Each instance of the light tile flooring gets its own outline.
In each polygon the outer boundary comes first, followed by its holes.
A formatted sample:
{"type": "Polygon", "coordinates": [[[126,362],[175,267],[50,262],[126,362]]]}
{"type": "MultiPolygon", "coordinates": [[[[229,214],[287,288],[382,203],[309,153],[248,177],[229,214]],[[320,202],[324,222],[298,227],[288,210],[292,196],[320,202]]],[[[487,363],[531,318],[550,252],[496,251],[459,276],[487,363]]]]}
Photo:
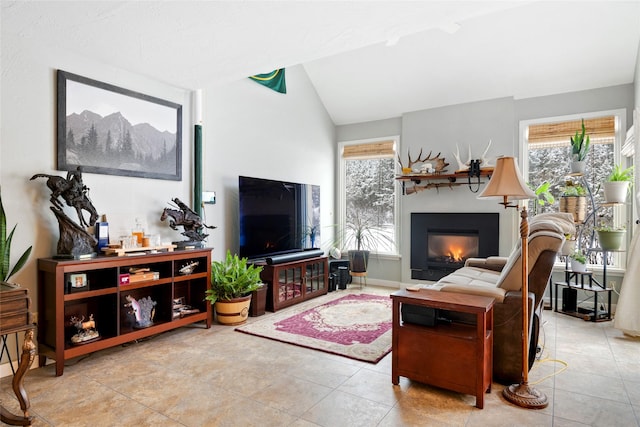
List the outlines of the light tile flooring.
{"type": "MultiPolygon", "coordinates": [[[[544,348],[529,377],[531,383],[548,396],[550,404],[543,410],[527,410],[509,404],[501,397],[502,385],[495,383],[482,411],[474,407],[476,398],[420,384],[402,377],[399,387],[391,384],[391,355],[373,365],[236,332],[231,327],[215,326],[209,330],[198,327],[183,328],[139,342],[99,352],[80,360],[68,361],[63,377],[55,377],[52,365],[30,371],[25,380],[37,426],[344,426],[640,426],[640,340],[627,337],[612,327],[612,322],[593,323],[545,310],[541,340],[544,348]]],[[[10,379],[4,377],[0,394],[3,403],[16,413],[20,410],[10,390],[10,379]]],[[[388,293],[393,291],[369,286],[367,292],[388,293]]]]}

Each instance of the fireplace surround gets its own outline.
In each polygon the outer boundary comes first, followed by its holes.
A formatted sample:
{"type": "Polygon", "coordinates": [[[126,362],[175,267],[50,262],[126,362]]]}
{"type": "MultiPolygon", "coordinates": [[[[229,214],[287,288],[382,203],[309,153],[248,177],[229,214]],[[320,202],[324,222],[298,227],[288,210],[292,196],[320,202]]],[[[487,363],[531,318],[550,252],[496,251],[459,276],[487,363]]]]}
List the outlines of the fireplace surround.
{"type": "Polygon", "coordinates": [[[466,258],[495,256],[499,255],[499,213],[411,213],[411,259],[410,266],[412,279],[436,281],[463,266],[466,258]]]}

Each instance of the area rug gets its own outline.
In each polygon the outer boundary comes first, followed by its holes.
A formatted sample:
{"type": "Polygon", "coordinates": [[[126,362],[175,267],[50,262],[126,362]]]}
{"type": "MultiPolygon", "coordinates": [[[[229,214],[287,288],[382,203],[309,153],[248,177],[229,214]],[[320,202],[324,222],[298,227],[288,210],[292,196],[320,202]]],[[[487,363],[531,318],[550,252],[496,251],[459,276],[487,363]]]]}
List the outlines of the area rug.
{"type": "Polygon", "coordinates": [[[391,351],[392,339],[392,310],[391,299],[387,296],[364,294],[351,294],[294,314],[291,311],[294,307],[282,313],[277,313],[264,319],[238,327],[237,331],[296,345],[375,364],[391,351]]]}

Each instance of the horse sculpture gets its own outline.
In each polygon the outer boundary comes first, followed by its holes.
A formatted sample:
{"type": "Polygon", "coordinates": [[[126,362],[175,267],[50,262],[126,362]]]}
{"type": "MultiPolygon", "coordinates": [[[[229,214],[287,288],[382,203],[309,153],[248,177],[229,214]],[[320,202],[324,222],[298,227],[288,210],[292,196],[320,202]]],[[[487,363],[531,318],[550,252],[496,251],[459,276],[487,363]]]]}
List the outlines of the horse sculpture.
{"type": "Polygon", "coordinates": [[[215,229],[215,226],[209,226],[203,223],[198,215],[178,198],[174,198],[173,202],[180,207],[180,210],[169,208],[164,208],[160,218],[161,221],[168,219],[170,228],[174,230],[178,230],[177,226],[181,226],[185,229],[181,234],[195,241],[203,241],[208,235],[201,232],[203,228],[215,229]]]}
{"type": "Polygon", "coordinates": [[[39,178],[47,178],[46,186],[52,191],[50,199],[51,203],[60,210],[64,205],[59,199],[61,196],[68,206],[75,208],[79,219],[80,225],[86,227],[95,224],[99,217],[97,211],[90,200],[87,195],[88,188],[82,183],[80,167],[76,172],[70,172],[67,179],[61,176],[45,174],[37,174],[31,177],[30,181],[39,178]],[[89,212],[90,218],[88,222],[85,219],[82,212],[83,210],[89,212]]]}

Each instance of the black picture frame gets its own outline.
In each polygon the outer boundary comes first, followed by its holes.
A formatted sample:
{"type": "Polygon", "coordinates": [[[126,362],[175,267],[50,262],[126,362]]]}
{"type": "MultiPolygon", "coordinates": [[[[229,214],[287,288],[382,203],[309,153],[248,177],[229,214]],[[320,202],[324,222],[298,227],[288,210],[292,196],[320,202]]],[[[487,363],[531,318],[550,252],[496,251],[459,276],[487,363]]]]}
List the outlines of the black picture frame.
{"type": "Polygon", "coordinates": [[[182,106],[172,102],[67,72],[59,69],[57,75],[57,169],[69,171],[81,166],[83,172],[112,175],[182,181],[182,106]]]}

